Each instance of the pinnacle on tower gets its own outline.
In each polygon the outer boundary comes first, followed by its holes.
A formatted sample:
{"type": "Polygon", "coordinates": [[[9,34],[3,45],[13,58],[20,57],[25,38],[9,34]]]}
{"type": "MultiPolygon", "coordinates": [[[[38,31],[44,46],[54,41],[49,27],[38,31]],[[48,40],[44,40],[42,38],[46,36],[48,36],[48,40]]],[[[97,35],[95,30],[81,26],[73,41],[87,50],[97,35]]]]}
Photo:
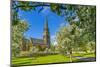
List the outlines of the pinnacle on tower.
{"type": "Polygon", "coordinates": [[[48,47],[50,47],[50,35],[48,25],[48,20],[46,16],[45,24],[44,31],[43,35],[44,33],[43,37],[44,43],[47,44],[48,47]]]}

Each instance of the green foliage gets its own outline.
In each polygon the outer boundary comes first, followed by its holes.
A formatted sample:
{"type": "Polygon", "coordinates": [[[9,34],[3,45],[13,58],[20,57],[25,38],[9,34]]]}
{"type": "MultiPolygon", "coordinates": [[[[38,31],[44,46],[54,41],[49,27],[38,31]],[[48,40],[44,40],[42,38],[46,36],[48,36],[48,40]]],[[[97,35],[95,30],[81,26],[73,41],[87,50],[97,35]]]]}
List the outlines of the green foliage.
{"type": "Polygon", "coordinates": [[[78,9],[77,13],[79,20],[78,24],[79,22],[79,27],[84,29],[85,33],[84,31],[84,34],[89,34],[88,37],[89,41],[95,41],[95,39],[96,33],[95,35],[96,31],[96,7],[94,6],[79,6],[78,9]]]}
{"type": "Polygon", "coordinates": [[[19,57],[29,57],[30,55],[31,54],[27,51],[20,51],[20,53],[19,57]]]}
{"type": "Polygon", "coordinates": [[[51,10],[59,15],[61,15],[61,12],[60,5],[51,3],[50,6],[51,10]]]}
{"type": "MultiPolygon", "coordinates": [[[[94,6],[85,6],[81,5],[83,6],[79,5],[80,6],[76,6],[78,7],[74,6],[72,7],[75,8],[76,7],[76,8],[75,10],[74,8],[74,13],[75,11],[77,18],[78,16],[79,21],[78,19],[77,25],[79,28],[84,29],[84,31],[83,36],[87,34],[88,34],[88,40],[91,41],[95,41],[95,39],[96,33],[95,35],[96,31],[96,7],[94,6]]],[[[74,20],[74,19],[73,18],[73,20],[74,20]]],[[[71,19],[71,21],[72,21],[72,20],[71,19]]]]}
{"type": "Polygon", "coordinates": [[[50,46],[50,50],[55,52],[57,50],[54,48],[57,48],[53,45],[55,44],[51,44],[50,46]]]}
{"type": "Polygon", "coordinates": [[[59,30],[57,36],[57,41],[60,46],[61,44],[60,49],[61,51],[66,54],[67,52],[65,51],[78,50],[79,50],[87,52],[93,52],[93,51],[95,52],[95,42],[96,36],[95,38],[96,34],[95,35],[96,31],[96,7],[94,6],[89,6],[77,5],[79,6],[73,5],[68,5],[63,7],[66,7],[65,12],[65,14],[63,15],[67,20],[69,23],[69,28],[71,29],[66,28],[66,26],[59,30]],[[70,15],[68,16],[66,18],[66,15],[70,15]],[[94,43],[94,44],[91,44],[91,42],[94,43]],[[69,46],[69,50],[68,48],[69,46]],[[71,31],[68,31],[69,30],[71,31]],[[66,52],[63,52],[64,51],[66,52]]]}
{"type": "Polygon", "coordinates": [[[28,24],[24,21],[18,21],[20,22],[16,25],[12,26],[12,43],[19,43],[20,42],[25,31],[28,30],[28,24]]]}
{"type": "Polygon", "coordinates": [[[19,48],[18,44],[13,44],[12,47],[12,56],[14,57],[18,57],[20,52],[20,48],[19,48]]]}
{"type": "Polygon", "coordinates": [[[31,5],[35,4],[31,2],[26,2],[20,1],[19,3],[18,1],[18,6],[23,6],[19,8],[23,10],[25,11],[28,11],[34,9],[36,9],[31,5]]]}
{"type": "Polygon", "coordinates": [[[26,30],[28,30],[28,24],[24,21],[20,21],[20,23],[19,21],[17,25],[12,25],[11,29],[12,27],[12,55],[14,53],[15,56],[15,53],[19,53],[20,49],[20,46],[22,42],[22,38],[25,37],[23,35],[26,30]]]}
{"type": "Polygon", "coordinates": [[[18,15],[17,10],[12,10],[12,25],[17,25],[19,21],[19,19],[18,15]]]}
{"type": "MultiPolygon", "coordinates": [[[[74,24],[67,26],[68,27],[64,26],[62,27],[57,34],[56,38],[59,45],[61,45],[60,50],[61,50],[61,54],[62,53],[65,55],[69,54],[70,56],[71,59],[72,56],[71,57],[72,53],[72,52],[75,47],[76,49],[78,45],[78,41],[75,40],[79,40],[78,39],[80,36],[80,31],[75,24],[74,24]]],[[[73,61],[70,59],[71,63],[73,61]]]]}

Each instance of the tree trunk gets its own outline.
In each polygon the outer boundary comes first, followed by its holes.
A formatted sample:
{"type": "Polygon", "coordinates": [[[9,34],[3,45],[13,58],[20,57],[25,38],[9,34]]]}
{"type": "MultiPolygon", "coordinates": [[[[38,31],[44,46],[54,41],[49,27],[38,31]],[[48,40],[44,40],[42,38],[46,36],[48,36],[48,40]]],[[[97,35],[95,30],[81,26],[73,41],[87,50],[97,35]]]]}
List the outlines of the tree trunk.
{"type": "Polygon", "coordinates": [[[72,50],[70,50],[70,62],[72,62],[72,50]]]}
{"type": "Polygon", "coordinates": [[[72,55],[70,53],[70,62],[72,62],[72,55]]]}

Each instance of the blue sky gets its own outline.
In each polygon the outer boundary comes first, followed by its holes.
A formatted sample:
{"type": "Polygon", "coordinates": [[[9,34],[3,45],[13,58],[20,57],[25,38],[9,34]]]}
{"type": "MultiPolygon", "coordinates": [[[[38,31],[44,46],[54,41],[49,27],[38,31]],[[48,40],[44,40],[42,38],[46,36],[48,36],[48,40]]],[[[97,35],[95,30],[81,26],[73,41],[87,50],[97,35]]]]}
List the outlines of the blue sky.
{"type": "Polygon", "coordinates": [[[43,30],[45,22],[46,16],[48,19],[48,24],[50,32],[50,35],[51,39],[55,37],[55,35],[58,30],[60,26],[66,24],[66,22],[63,17],[59,16],[53,12],[51,11],[49,7],[45,7],[39,14],[38,11],[39,8],[38,8],[34,11],[35,10],[27,11],[27,12],[20,10],[19,13],[20,18],[26,21],[30,26],[28,31],[26,31],[24,35],[26,36],[24,37],[31,38],[29,37],[38,38],[40,39],[43,38],[43,30]]]}

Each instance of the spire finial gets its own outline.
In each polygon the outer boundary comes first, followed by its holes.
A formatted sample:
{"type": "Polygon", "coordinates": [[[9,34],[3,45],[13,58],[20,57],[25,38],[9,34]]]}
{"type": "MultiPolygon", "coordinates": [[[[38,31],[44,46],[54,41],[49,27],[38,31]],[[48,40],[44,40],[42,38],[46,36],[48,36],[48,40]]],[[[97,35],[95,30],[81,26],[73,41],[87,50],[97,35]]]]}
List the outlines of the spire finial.
{"type": "Polygon", "coordinates": [[[48,19],[46,15],[45,26],[45,28],[48,28],[48,19]]]}

